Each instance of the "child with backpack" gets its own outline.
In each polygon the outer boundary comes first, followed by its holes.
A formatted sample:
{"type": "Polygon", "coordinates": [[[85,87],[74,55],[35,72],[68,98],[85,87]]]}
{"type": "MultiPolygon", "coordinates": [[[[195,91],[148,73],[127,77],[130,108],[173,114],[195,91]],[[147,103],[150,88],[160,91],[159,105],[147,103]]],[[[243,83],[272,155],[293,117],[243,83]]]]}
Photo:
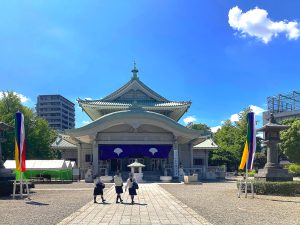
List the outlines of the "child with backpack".
{"type": "Polygon", "coordinates": [[[95,183],[94,191],[93,195],[94,193],[94,203],[97,203],[96,199],[97,195],[101,195],[102,203],[104,203],[106,201],[103,196],[103,190],[105,187],[105,185],[100,178],[96,178],[98,179],[95,179],[94,183],[95,183]]]}
{"type": "Polygon", "coordinates": [[[128,187],[129,193],[129,194],[131,197],[131,204],[134,204],[134,196],[137,195],[136,189],[140,188],[139,187],[134,177],[133,178],[133,174],[129,174],[129,179],[128,177],[127,183],[125,187],[125,191],[126,191],[128,187]]]}

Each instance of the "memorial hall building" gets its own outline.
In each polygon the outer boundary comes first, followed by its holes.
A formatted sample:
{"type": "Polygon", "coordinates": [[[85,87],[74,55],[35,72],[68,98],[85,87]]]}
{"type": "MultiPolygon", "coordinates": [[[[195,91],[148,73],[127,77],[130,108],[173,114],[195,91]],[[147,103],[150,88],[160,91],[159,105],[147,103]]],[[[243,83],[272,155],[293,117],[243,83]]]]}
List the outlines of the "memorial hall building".
{"type": "Polygon", "coordinates": [[[82,127],[74,129],[66,130],[64,134],[60,135],[51,147],[61,150],[63,158],[76,161],[83,177],[88,169],[92,169],[92,174],[97,176],[112,175],[117,171],[127,175],[131,169],[127,166],[137,160],[146,166],[143,169],[145,180],[150,180],[160,175],[167,174],[175,178],[179,176],[179,168],[183,168],[186,173],[198,173],[200,177],[206,177],[208,165],[208,157],[209,151],[217,148],[214,142],[206,136],[204,136],[202,131],[191,129],[182,125],[178,121],[187,111],[191,105],[191,101],[171,101],[160,95],[144,84],[138,77],[138,71],[135,65],[134,66],[131,79],[124,85],[117,90],[102,99],[96,100],[77,99],[79,105],[82,109],[90,118],[92,122],[82,127]]]}

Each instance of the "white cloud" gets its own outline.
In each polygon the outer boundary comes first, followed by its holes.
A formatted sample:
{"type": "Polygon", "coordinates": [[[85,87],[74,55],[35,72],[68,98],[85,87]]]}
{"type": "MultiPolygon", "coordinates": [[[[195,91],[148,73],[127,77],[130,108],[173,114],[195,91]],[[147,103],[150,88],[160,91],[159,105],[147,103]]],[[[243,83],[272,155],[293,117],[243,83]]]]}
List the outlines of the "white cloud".
{"type": "Polygon", "coordinates": [[[183,119],[183,120],[185,124],[187,124],[192,122],[192,123],[196,121],[197,120],[195,116],[189,116],[183,119]]]}
{"type": "MultiPolygon", "coordinates": [[[[22,103],[25,103],[29,101],[31,99],[27,97],[22,94],[16,92],[12,92],[19,97],[22,103]]],[[[2,99],[4,95],[4,93],[7,93],[2,91],[0,93],[0,99],[2,99]]]]}
{"type": "Polygon", "coordinates": [[[233,114],[232,116],[231,114],[230,120],[231,122],[235,122],[239,121],[239,115],[237,114],[233,114]]]}
{"type": "Polygon", "coordinates": [[[85,125],[89,124],[91,122],[89,121],[82,121],[82,124],[85,125]]]}
{"type": "Polygon", "coordinates": [[[220,125],[218,126],[212,127],[210,128],[212,133],[216,133],[220,128],[221,130],[221,126],[220,125]]]}
{"type": "Polygon", "coordinates": [[[241,37],[246,37],[247,35],[258,38],[258,39],[266,44],[271,41],[273,37],[277,37],[279,33],[285,33],[287,38],[290,40],[297,40],[300,35],[300,30],[298,27],[298,23],[294,21],[293,22],[289,22],[285,20],[283,21],[279,21],[275,22],[268,18],[268,13],[266,10],[258,8],[257,7],[248,11],[244,13],[242,11],[237,5],[229,10],[228,17],[229,18],[228,22],[230,26],[240,32],[241,37]]]}
{"type": "Polygon", "coordinates": [[[249,106],[251,110],[256,114],[254,115],[261,116],[262,116],[262,114],[265,110],[266,112],[266,110],[260,107],[252,105],[249,106]]]}
{"type": "Polygon", "coordinates": [[[86,98],[84,99],[86,100],[91,100],[93,99],[88,97],[86,98]]]}
{"type": "MultiPolygon", "coordinates": [[[[260,107],[253,105],[249,105],[249,108],[254,112],[256,116],[262,116],[262,114],[265,110],[266,112],[266,110],[260,107]]],[[[235,122],[239,121],[239,114],[236,113],[236,114],[231,115],[230,120],[231,122],[235,122]]],[[[223,120],[221,123],[222,125],[223,120]]]]}

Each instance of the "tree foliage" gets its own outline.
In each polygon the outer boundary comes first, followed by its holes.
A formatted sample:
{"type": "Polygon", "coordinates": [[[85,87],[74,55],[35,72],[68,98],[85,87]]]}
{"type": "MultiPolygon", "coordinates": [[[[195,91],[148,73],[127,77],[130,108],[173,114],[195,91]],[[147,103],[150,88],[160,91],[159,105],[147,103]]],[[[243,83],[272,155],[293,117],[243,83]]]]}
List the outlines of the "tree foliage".
{"type": "MultiPolygon", "coordinates": [[[[27,159],[49,159],[56,158],[57,156],[56,152],[52,151],[50,147],[54,140],[56,136],[56,132],[49,128],[47,121],[42,118],[37,116],[32,109],[22,105],[20,98],[12,92],[3,92],[3,97],[0,101],[0,121],[4,122],[8,124],[13,127],[15,126],[15,114],[18,110],[24,114],[24,122],[26,141],[27,148],[26,149],[26,155],[27,159]]],[[[7,142],[3,144],[3,156],[4,160],[9,159],[14,159],[14,151],[15,145],[14,140],[15,136],[14,129],[6,132],[7,142]]]]}
{"type": "Polygon", "coordinates": [[[209,127],[205,124],[198,123],[200,124],[195,124],[191,125],[191,126],[190,128],[195,130],[199,130],[203,131],[203,135],[210,135],[211,133],[210,127],[209,127]]]}
{"type": "Polygon", "coordinates": [[[287,156],[290,161],[295,163],[300,164],[300,119],[296,119],[292,120],[288,120],[283,122],[284,124],[292,126],[290,128],[286,130],[281,132],[281,139],[280,148],[283,153],[287,156]]]}

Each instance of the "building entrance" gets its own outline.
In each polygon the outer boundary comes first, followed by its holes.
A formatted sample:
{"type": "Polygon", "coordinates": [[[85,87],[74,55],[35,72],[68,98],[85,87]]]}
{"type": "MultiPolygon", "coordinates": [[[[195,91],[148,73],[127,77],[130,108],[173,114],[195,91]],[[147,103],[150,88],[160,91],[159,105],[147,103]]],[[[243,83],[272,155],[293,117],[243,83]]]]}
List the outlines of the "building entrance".
{"type": "Polygon", "coordinates": [[[122,167],[122,163],[121,159],[111,159],[111,172],[113,172],[120,171],[122,167]]]}
{"type": "Polygon", "coordinates": [[[162,167],[162,160],[160,159],[151,159],[151,165],[150,167],[151,171],[161,171],[162,167]]]}

